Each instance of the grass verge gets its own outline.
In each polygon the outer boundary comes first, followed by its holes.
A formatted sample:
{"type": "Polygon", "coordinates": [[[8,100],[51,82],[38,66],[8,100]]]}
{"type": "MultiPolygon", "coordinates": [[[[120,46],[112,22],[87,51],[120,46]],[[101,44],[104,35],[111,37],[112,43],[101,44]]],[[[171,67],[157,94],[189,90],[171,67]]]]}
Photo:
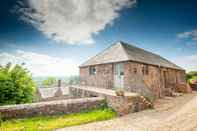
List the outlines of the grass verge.
{"type": "Polygon", "coordinates": [[[88,123],[96,121],[100,121],[110,119],[115,117],[116,115],[116,113],[110,109],[109,108],[105,108],[103,109],[96,109],[91,111],[65,115],[47,116],[40,116],[31,118],[19,119],[7,120],[3,122],[2,122],[0,130],[7,131],[49,131],[60,128],[77,125],[88,123]]]}

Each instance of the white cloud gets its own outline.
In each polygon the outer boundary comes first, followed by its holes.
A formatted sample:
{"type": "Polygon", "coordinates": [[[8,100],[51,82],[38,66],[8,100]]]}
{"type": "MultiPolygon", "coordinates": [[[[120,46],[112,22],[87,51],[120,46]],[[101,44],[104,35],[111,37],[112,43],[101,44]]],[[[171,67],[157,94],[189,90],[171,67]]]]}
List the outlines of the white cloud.
{"type": "Polygon", "coordinates": [[[197,70],[197,54],[195,54],[193,55],[187,56],[176,59],[175,62],[176,63],[185,69],[187,70],[185,71],[190,71],[197,70]]]}
{"type": "Polygon", "coordinates": [[[184,32],[177,34],[177,37],[180,38],[190,38],[194,41],[197,41],[197,30],[191,30],[193,31],[184,32]]]}
{"type": "Polygon", "coordinates": [[[27,52],[20,50],[18,50],[14,53],[1,53],[0,56],[0,64],[4,65],[5,64],[9,62],[13,63],[14,64],[18,64],[25,63],[25,65],[30,71],[33,75],[38,76],[65,76],[74,75],[78,74],[78,64],[74,61],[71,59],[67,59],[55,57],[51,57],[51,56],[44,54],[40,54],[31,52],[27,52]]]}
{"type": "Polygon", "coordinates": [[[105,29],[106,26],[113,23],[114,19],[116,19],[119,15],[120,10],[126,7],[131,7],[136,4],[136,0],[28,0],[28,8],[23,5],[25,4],[20,1],[16,9],[21,15],[21,19],[33,25],[39,30],[44,33],[45,36],[58,42],[62,42],[70,44],[90,44],[94,43],[93,35],[96,34],[105,29]]]}

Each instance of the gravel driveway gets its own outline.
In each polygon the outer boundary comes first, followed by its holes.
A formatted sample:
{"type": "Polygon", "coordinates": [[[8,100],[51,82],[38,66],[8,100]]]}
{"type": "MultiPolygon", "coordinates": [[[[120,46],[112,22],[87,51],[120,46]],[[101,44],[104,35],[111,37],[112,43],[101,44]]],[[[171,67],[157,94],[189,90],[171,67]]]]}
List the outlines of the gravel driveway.
{"type": "Polygon", "coordinates": [[[155,109],[152,109],[139,112],[131,114],[121,117],[106,121],[96,122],[88,124],[77,126],[69,127],[61,129],[56,130],[59,131],[197,131],[197,92],[193,92],[192,94],[184,94],[183,96],[175,97],[167,97],[163,99],[158,100],[155,105],[155,109]]]}

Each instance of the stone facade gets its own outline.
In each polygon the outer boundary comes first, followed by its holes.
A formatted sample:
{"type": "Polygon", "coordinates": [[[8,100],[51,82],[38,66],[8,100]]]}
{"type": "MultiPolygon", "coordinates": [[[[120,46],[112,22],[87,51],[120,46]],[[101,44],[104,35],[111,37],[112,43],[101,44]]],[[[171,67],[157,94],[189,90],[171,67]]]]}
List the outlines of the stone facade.
{"type": "MultiPolygon", "coordinates": [[[[176,85],[179,84],[183,84],[182,85],[186,84],[185,76],[185,72],[184,70],[180,70],[168,68],[161,67],[153,65],[149,65],[137,62],[123,62],[124,64],[124,90],[132,92],[137,92],[141,94],[146,97],[154,96],[154,97],[158,98],[162,97],[166,95],[171,95],[172,92],[176,90],[176,85]],[[146,72],[145,68],[146,66],[147,70],[146,72]]],[[[89,72],[89,66],[84,67],[80,67],[80,73],[81,85],[92,86],[100,88],[103,88],[112,89],[114,84],[114,63],[109,63],[111,64],[107,64],[95,65],[96,70],[96,74],[94,75],[90,75],[89,72]]],[[[182,86],[183,90],[180,91],[188,92],[185,90],[186,86],[182,86]]]]}
{"type": "Polygon", "coordinates": [[[92,98],[86,98],[74,99],[62,100],[46,102],[33,103],[29,104],[10,105],[6,106],[1,106],[0,108],[0,112],[3,117],[7,119],[14,118],[20,118],[36,116],[41,115],[48,115],[65,114],[74,113],[86,110],[92,110],[90,109],[98,108],[103,105],[103,102],[104,98],[98,97],[94,97],[92,98]]]}
{"type": "Polygon", "coordinates": [[[96,66],[96,75],[90,75],[89,72],[89,67],[81,67],[80,70],[80,75],[81,85],[85,85],[92,86],[100,87],[108,89],[112,88],[113,84],[113,64],[106,64],[102,65],[96,66]]]}
{"type": "MultiPolygon", "coordinates": [[[[124,65],[124,70],[125,74],[124,79],[124,86],[125,90],[135,92],[137,92],[144,95],[145,96],[149,97],[149,95],[157,96],[155,97],[158,98],[162,97],[166,95],[171,95],[169,94],[176,90],[176,84],[184,84],[186,83],[185,76],[185,71],[183,70],[178,70],[150,65],[145,64],[141,63],[133,62],[126,62],[124,65]],[[145,67],[147,68],[147,72],[145,71],[145,67]]],[[[187,86],[183,87],[181,88],[187,88],[185,87],[187,86]]]]}

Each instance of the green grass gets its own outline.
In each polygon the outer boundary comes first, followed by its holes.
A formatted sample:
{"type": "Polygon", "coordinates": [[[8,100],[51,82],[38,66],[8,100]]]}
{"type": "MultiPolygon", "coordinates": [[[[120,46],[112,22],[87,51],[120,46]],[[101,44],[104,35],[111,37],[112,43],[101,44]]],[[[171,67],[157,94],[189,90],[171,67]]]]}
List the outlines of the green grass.
{"type": "Polygon", "coordinates": [[[20,119],[7,120],[3,122],[2,123],[0,130],[5,131],[50,131],[54,129],[60,128],[77,125],[83,124],[96,121],[100,121],[110,119],[115,117],[116,115],[116,113],[110,109],[106,108],[104,109],[96,109],[91,111],[78,113],[65,115],[47,116],[42,116],[30,118],[20,119]]]}
{"type": "Polygon", "coordinates": [[[190,80],[189,78],[189,82],[190,84],[192,80],[197,80],[197,76],[193,76],[190,80]]]}

